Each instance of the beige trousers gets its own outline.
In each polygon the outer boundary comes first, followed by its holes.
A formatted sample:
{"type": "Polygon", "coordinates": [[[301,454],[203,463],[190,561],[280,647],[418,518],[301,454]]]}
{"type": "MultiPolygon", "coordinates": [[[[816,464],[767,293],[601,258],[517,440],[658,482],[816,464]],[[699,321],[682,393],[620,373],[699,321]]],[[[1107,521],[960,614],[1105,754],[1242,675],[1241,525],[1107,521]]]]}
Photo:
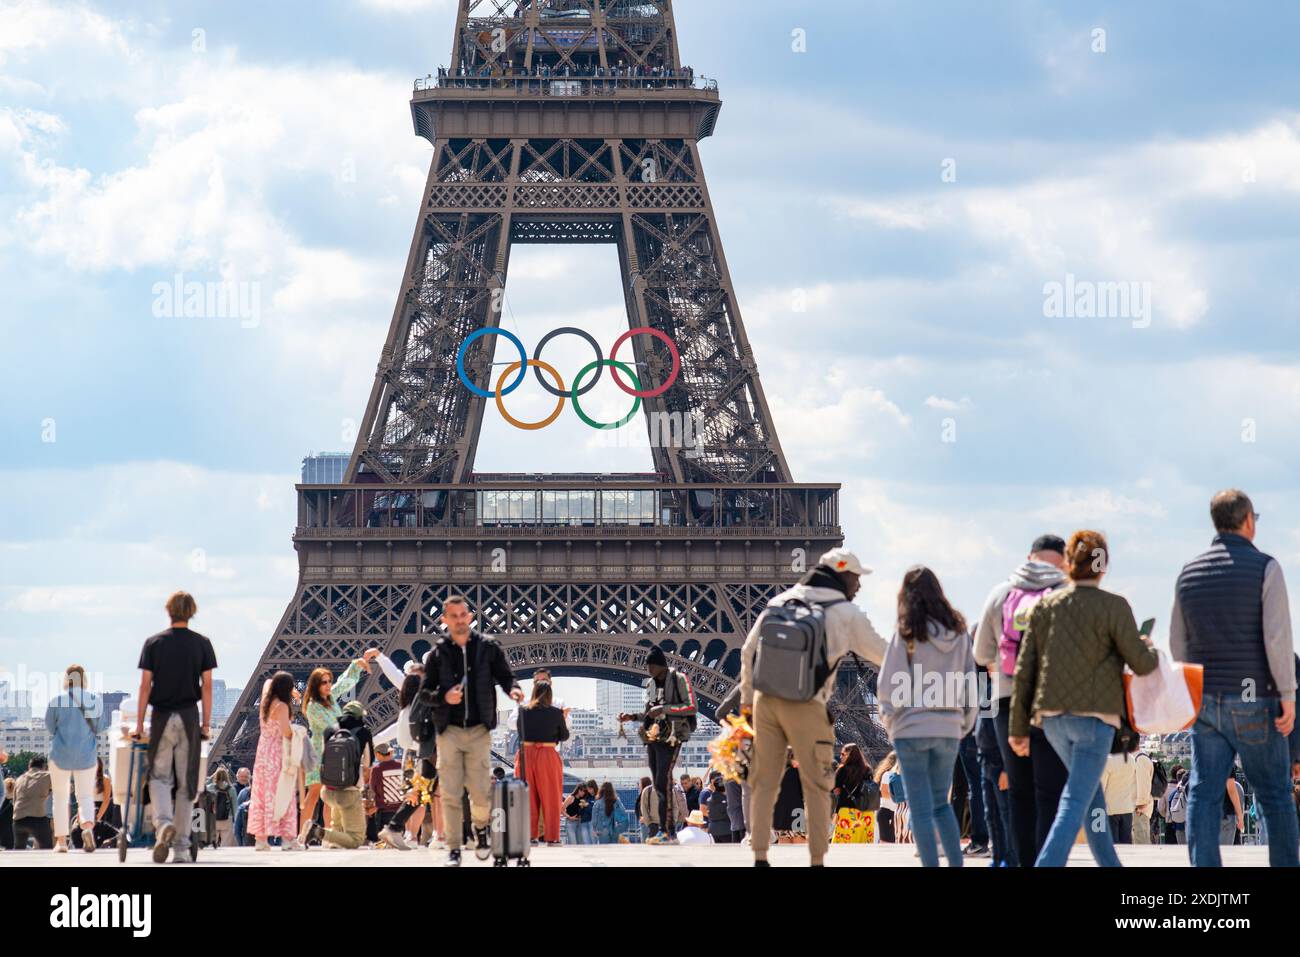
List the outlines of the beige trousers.
{"type": "Polygon", "coordinates": [[[446,840],[450,848],[459,848],[463,829],[463,794],[468,789],[470,802],[472,823],[475,828],[485,828],[489,825],[491,813],[490,733],[486,726],[478,725],[467,728],[450,725],[437,738],[437,766],[442,802],[446,840]]]}
{"type": "Polygon", "coordinates": [[[828,846],[831,816],[831,791],[834,779],[834,733],[825,704],[819,701],[795,702],[756,693],[753,711],[754,743],[748,783],[751,787],[751,843],[756,860],[765,860],[771,836],[774,807],[785,770],[787,745],[792,748],[798,766],[804,801],[803,813],[812,865],[822,864],[828,846]]]}

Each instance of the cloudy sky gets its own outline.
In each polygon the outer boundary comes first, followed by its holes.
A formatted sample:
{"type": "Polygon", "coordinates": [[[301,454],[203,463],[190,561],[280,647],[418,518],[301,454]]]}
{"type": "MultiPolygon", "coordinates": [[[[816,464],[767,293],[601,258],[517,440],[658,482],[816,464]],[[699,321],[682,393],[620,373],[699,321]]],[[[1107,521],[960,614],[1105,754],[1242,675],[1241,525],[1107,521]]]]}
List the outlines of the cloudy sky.
{"type": "MultiPolygon", "coordinates": [[[[847,542],[876,570],[859,601],[883,631],[903,569],[930,563],[969,616],[1039,532],[1102,528],[1115,550],[1109,583],[1163,634],[1178,567],[1209,542],[1208,497],[1221,486],[1246,487],[1262,515],[1258,544],[1300,579],[1300,374],[1296,322],[1300,309],[1300,70],[1293,55],[1300,9],[1187,2],[983,5],[826,0],[805,11],[777,1],[683,0],[676,5],[683,61],[719,81],[725,108],[702,153],[733,278],[781,439],[798,481],[841,481],[847,542]],[[1054,290],[1084,296],[1104,283],[1129,295],[1103,309],[1053,308],[1054,290]]],[[[132,687],[140,639],[164,625],[160,602],[176,586],[194,590],[229,684],[244,684],[294,590],[293,485],[305,453],[350,448],[393,306],[432,148],[410,129],[410,82],[449,60],[452,0],[326,0],[310,3],[0,2],[0,332],[4,355],[0,448],[0,671],[46,672],[79,660],[113,687],[132,687]],[[225,319],[166,316],[155,290],[177,279],[247,283],[258,308],[225,319]]],[[[608,343],[625,324],[612,247],[522,247],[512,255],[506,322],[528,343],[556,324],[580,324],[608,343]]],[[[572,416],[523,439],[488,410],[477,463],[481,470],[633,470],[650,466],[645,449],[600,447],[572,416]]],[[[593,701],[589,686],[571,684],[570,704],[593,701]]]]}

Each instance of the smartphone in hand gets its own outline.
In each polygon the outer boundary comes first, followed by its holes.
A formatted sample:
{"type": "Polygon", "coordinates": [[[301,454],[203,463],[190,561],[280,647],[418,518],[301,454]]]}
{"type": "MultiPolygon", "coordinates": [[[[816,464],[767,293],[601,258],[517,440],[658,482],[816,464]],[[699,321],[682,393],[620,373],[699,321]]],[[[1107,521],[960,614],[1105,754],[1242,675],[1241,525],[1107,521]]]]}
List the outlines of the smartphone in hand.
{"type": "Polygon", "coordinates": [[[1146,638],[1150,638],[1153,632],[1156,620],[1155,618],[1149,618],[1144,621],[1139,628],[1139,636],[1146,638]]]}

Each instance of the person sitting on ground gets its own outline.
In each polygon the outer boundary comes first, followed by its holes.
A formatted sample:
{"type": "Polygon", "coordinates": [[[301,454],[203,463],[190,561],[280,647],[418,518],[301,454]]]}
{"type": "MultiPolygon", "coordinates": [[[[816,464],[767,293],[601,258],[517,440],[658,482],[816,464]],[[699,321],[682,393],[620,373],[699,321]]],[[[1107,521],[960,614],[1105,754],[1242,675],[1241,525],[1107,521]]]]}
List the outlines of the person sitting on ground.
{"type": "MultiPolygon", "coordinates": [[[[678,834],[678,845],[711,845],[715,843],[715,838],[708,832],[708,824],[702,810],[697,808],[689,813],[685,820],[685,826],[678,834]]],[[[731,834],[728,830],[728,841],[731,834]]]]}
{"type": "Polygon", "coordinates": [[[51,798],[52,786],[46,756],[38,754],[31,758],[27,770],[17,778],[14,788],[13,807],[14,848],[18,850],[27,849],[29,840],[34,841],[38,849],[49,850],[54,846],[49,806],[51,798]]]}
{"type": "MultiPolygon", "coordinates": [[[[374,746],[364,721],[365,710],[359,701],[349,701],[343,708],[338,721],[338,730],[351,732],[361,750],[356,781],[344,787],[334,787],[323,783],[321,795],[324,802],[331,810],[331,827],[324,832],[322,844],[347,849],[355,849],[366,841],[366,826],[364,806],[369,794],[367,777],[368,769],[374,761],[374,746]]],[[[326,749],[330,747],[331,738],[336,731],[326,735],[326,749]]]]}

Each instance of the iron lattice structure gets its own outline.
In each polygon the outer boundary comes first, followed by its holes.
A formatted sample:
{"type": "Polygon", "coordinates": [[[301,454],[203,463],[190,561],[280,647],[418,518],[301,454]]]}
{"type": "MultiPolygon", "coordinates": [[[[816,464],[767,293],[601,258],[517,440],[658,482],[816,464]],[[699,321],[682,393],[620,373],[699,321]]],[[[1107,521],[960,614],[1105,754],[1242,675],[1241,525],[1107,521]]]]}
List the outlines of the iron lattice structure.
{"type": "MultiPolygon", "coordinates": [[[[740,645],[762,607],[824,549],[841,543],[837,485],[794,484],[779,442],[739,312],[699,154],[699,141],[712,133],[721,105],[717,87],[680,63],[671,0],[460,0],[450,67],[417,83],[411,103],[415,131],[433,143],[433,156],[404,277],[344,484],[299,486],[299,588],[214,749],[214,757],[249,761],[257,739],[256,702],[265,676],[284,669],[301,681],[318,665],[338,673],[367,647],[379,645],[398,663],[423,654],[437,637],[440,602],[452,591],[469,597],[480,629],[501,639],[521,677],[545,663],[557,674],[641,681],[647,646],[659,643],[692,678],[708,714],[738,677],[740,645]],[[642,475],[482,475],[472,469],[486,400],[463,387],[455,363],[461,343],[474,331],[497,326],[513,243],[597,243],[617,246],[629,325],[663,331],[679,346],[681,371],[670,389],[643,401],[655,472],[642,475]],[[696,426],[689,442],[661,440],[687,418],[696,426]],[[497,503],[511,502],[505,521],[497,503]]],[[[880,752],[884,739],[876,723],[870,670],[841,678],[834,703],[840,735],[880,752]]],[[[642,334],[628,341],[642,383],[666,381],[672,359],[657,339],[642,334]]],[[[358,691],[376,727],[395,716],[395,690],[376,674],[358,691]]],[[[496,339],[484,335],[467,349],[464,366],[473,382],[488,382],[496,339]]]]}

